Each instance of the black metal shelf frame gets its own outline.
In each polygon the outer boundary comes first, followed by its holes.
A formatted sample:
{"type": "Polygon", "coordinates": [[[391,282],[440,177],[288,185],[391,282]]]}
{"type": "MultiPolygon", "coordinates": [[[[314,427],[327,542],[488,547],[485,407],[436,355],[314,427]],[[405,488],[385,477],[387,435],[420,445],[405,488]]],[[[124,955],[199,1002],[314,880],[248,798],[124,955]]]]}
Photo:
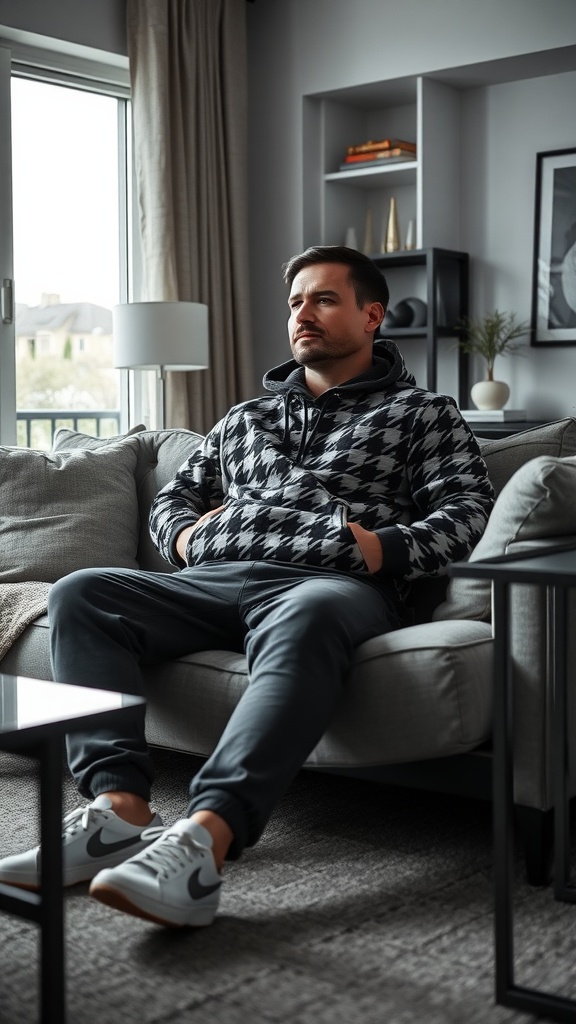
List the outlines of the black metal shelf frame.
{"type": "MultiPolygon", "coordinates": [[[[426,299],[428,310],[427,325],[417,328],[413,327],[385,329],[385,336],[392,338],[426,338],[426,350],[427,388],[432,391],[438,391],[438,340],[454,336],[456,340],[462,336],[462,322],[469,314],[469,254],[458,251],[433,247],[417,250],[375,254],[370,257],[384,272],[388,269],[422,266],[426,271],[426,299]]],[[[461,408],[467,408],[469,391],[468,372],[468,355],[459,347],[457,351],[458,369],[458,401],[461,408]]]]}

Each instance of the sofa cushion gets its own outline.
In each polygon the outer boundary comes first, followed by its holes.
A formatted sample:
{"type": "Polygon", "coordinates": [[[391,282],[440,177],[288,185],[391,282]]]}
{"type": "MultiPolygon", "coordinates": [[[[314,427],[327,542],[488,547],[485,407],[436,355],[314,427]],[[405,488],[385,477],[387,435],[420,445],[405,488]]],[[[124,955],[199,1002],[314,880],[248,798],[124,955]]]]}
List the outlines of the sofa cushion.
{"type": "MultiPolygon", "coordinates": [[[[140,522],[138,548],[138,563],[141,568],[153,571],[174,571],[175,567],[169,565],[156,550],[151,540],[148,525],[150,506],[158,491],[170,481],[192,452],[202,441],[202,436],[184,428],[175,428],[155,431],[136,428],[133,435],[138,445],[138,458],[136,472],[136,481],[140,522]]],[[[96,450],[106,450],[111,441],[80,433],[67,428],[62,428],[56,431],[53,444],[53,451],[69,451],[81,449],[96,450]]]]}
{"type": "Polygon", "coordinates": [[[105,450],[50,453],[21,448],[0,447],[0,583],[31,581],[52,582],[80,567],[113,565],[130,568],[137,567],[138,514],[135,475],[138,453],[138,442],[131,438],[108,445],[105,450]]]}
{"type": "MultiPolygon", "coordinates": [[[[470,555],[470,561],[484,560],[505,554],[511,544],[567,536],[576,533],[576,457],[560,458],[541,456],[528,462],[518,470],[504,487],[495,504],[483,536],[470,555]]],[[[433,619],[472,619],[489,621],[491,617],[491,584],[489,580],[455,578],[450,581],[444,602],[433,612],[433,619]]]]}
{"type": "MultiPolygon", "coordinates": [[[[353,767],[404,762],[464,753],[488,739],[491,733],[493,644],[490,625],[478,622],[450,622],[407,627],[370,639],[357,647],[340,704],[325,734],[306,760],[306,767],[353,767]]],[[[148,702],[146,717],[148,742],[208,756],[214,748],[249,682],[245,655],[226,651],[206,651],[183,656],[170,662],[146,666],[145,675],[148,702]]]]}
{"type": "Polygon", "coordinates": [[[576,455],[576,418],[568,417],[533,428],[508,437],[496,440],[478,439],[482,454],[488,468],[490,479],[497,495],[516,471],[529,460],[544,455],[556,457],[564,457],[576,455]]]}

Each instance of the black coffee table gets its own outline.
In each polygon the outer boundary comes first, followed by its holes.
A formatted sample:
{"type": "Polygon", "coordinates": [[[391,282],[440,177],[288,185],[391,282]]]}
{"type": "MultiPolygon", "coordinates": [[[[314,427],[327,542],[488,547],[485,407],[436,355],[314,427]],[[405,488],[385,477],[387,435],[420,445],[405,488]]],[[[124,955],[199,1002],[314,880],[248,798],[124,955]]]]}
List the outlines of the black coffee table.
{"type": "Polygon", "coordinates": [[[556,899],[566,902],[576,902],[576,889],[570,880],[569,803],[569,765],[570,745],[567,733],[567,683],[569,650],[575,649],[568,622],[568,593],[576,588],[576,548],[572,542],[510,555],[504,555],[490,560],[453,564],[450,575],[488,580],[492,582],[494,641],[493,803],[494,809],[495,920],[496,1001],[500,1004],[566,1024],[576,1024],[576,999],[517,985],[514,979],[513,916],[512,891],[513,869],[513,752],[512,745],[513,707],[512,667],[510,649],[510,586],[520,583],[539,585],[546,594],[548,615],[547,646],[553,692],[554,808],[555,831],[554,894],[556,899]]]}
{"type": "Polygon", "coordinates": [[[36,922],[41,926],[41,1021],[45,1024],[65,1024],[65,986],[62,863],[62,772],[65,734],[73,731],[104,726],[118,715],[130,715],[135,706],[145,703],[144,698],[130,696],[114,691],[106,691],[15,676],[0,674],[0,749],[37,758],[40,763],[40,822],[42,853],[42,872],[40,893],[36,893],[0,884],[0,909],[36,922]]]}

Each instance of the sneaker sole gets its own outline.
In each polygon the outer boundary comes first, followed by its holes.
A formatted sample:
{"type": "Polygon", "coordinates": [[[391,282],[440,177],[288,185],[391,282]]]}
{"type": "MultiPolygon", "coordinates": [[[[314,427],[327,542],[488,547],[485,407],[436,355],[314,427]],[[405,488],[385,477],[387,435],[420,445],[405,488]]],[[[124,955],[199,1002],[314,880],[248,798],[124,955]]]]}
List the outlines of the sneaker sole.
{"type": "MultiPolygon", "coordinates": [[[[18,888],[26,891],[39,893],[41,890],[41,884],[37,881],[32,882],[21,880],[0,878],[0,884],[18,888]]],[[[89,882],[94,878],[97,871],[95,871],[89,875],[84,875],[80,878],[76,877],[69,881],[63,880],[63,888],[66,889],[82,883],[89,882]]]]}
{"type": "MultiPolygon", "coordinates": [[[[100,871],[118,866],[130,857],[144,849],[146,844],[129,851],[124,857],[117,857],[110,859],[105,863],[97,863],[68,870],[63,879],[63,888],[69,888],[77,885],[91,882],[100,871]]],[[[39,880],[28,880],[21,875],[20,877],[8,878],[0,878],[0,883],[33,892],[40,892],[41,885],[39,880]]]]}
{"type": "Polygon", "coordinates": [[[172,920],[157,913],[151,904],[141,906],[135,903],[123,892],[105,883],[90,886],[90,895],[100,902],[118,910],[169,928],[196,927],[206,927],[213,923],[216,913],[216,909],[209,908],[194,910],[194,920],[184,919],[187,913],[181,912],[181,920],[172,920]]]}
{"type": "Polygon", "coordinates": [[[31,883],[7,879],[0,879],[0,884],[20,889],[31,892],[40,892],[40,885],[37,883],[31,883]]]}

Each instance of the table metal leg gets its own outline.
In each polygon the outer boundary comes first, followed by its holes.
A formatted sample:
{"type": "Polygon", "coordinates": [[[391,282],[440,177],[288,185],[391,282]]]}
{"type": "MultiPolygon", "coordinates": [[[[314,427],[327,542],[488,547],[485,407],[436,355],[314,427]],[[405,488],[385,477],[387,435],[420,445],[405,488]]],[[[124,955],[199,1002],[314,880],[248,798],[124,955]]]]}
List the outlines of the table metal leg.
{"type": "Polygon", "coordinates": [[[512,731],[512,691],[510,667],[508,586],[498,581],[493,586],[495,634],[494,639],[494,707],[493,740],[494,750],[493,783],[495,901],[495,965],[496,1001],[502,1003],[513,984],[514,969],[512,896],[514,851],[513,820],[513,754],[512,731]]]}
{"type": "Polygon", "coordinates": [[[41,930],[41,1024],[65,1024],[64,915],[62,877],[62,772],[63,742],[62,737],[56,736],[43,740],[39,748],[40,767],[40,806],[42,867],[40,923],[41,930]]]}
{"type": "Polygon", "coordinates": [[[555,825],[554,893],[556,899],[565,902],[576,902],[576,889],[570,880],[571,876],[569,773],[569,753],[567,729],[568,714],[567,703],[567,646],[568,642],[567,621],[567,593],[564,587],[554,587],[550,596],[553,643],[552,649],[553,665],[554,701],[553,737],[554,751],[555,825]]]}

